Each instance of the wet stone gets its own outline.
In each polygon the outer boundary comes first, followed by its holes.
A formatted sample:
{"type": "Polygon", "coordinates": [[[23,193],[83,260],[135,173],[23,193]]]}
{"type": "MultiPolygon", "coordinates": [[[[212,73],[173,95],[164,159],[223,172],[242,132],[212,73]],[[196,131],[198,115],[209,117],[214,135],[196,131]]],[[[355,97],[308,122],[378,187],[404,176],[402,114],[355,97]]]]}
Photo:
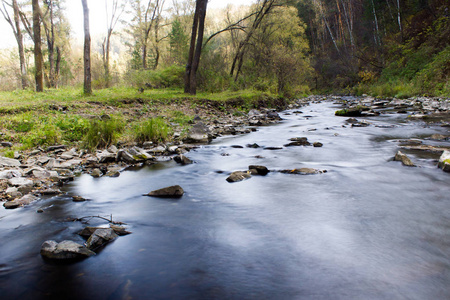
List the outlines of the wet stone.
{"type": "Polygon", "coordinates": [[[146,195],[148,196],[166,198],[179,198],[183,196],[184,192],[184,190],[178,185],[168,187],[152,191],[146,195]]]}

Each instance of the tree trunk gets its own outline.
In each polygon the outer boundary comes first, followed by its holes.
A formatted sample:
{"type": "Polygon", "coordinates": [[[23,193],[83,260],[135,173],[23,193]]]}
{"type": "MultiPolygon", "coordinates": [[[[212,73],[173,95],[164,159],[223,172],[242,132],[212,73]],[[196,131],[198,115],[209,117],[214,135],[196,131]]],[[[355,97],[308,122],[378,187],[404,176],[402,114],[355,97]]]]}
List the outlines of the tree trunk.
{"type": "Polygon", "coordinates": [[[186,93],[190,93],[190,86],[191,82],[190,77],[191,79],[192,66],[194,55],[195,49],[195,45],[197,34],[199,18],[198,19],[199,13],[199,9],[202,0],[197,0],[196,3],[196,8],[194,14],[192,30],[191,35],[190,47],[188,57],[188,61],[186,66],[185,79],[185,85],[184,92],[186,93]]]}
{"type": "Polygon", "coordinates": [[[20,23],[19,8],[16,0],[13,0],[12,2],[14,14],[14,19],[16,30],[15,29],[16,35],[15,33],[18,46],[19,54],[20,67],[21,79],[22,89],[26,89],[28,87],[28,83],[26,74],[25,55],[24,53],[23,38],[22,32],[20,28],[20,23]]]}
{"type": "Polygon", "coordinates": [[[84,42],[84,95],[92,95],[91,78],[91,63],[90,58],[91,46],[90,44],[91,42],[89,24],[89,11],[87,3],[87,0],[82,0],[84,20],[84,33],[85,37],[84,42]]]}
{"type": "Polygon", "coordinates": [[[43,68],[43,58],[41,48],[41,43],[40,20],[40,15],[39,0],[32,0],[33,22],[33,29],[34,49],[35,69],[36,92],[42,92],[44,83],[43,68]]]}
{"type": "Polygon", "coordinates": [[[204,29],[206,13],[207,5],[208,0],[200,0],[199,14],[198,16],[199,20],[198,29],[198,34],[195,52],[193,59],[191,72],[190,75],[190,88],[189,93],[195,96],[197,84],[196,75],[198,68],[200,60],[201,52],[203,44],[204,29]]]}

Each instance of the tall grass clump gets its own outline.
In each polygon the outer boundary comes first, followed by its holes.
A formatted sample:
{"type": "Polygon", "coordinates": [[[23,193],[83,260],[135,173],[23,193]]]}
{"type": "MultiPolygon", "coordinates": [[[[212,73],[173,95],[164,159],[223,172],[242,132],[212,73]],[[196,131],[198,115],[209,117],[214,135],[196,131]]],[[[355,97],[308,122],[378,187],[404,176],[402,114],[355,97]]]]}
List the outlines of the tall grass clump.
{"type": "Polygon", "coordinates": [[[134,137],[137,142],[142,143],[147,141],[158,142],[163,142],[167,140],[170,132],[170,128],[165,121],[161,118],[152,118],[142,122],[138,124],[134,127],[134,137]]]}
{"type": "Polygon", "coordinates": [[[90,150],[94,150],[98,148],[104,148],[116,142],[118,135],[123,131],[124,125],[122,121],[112,118],[107,120],[95,120],[91,121],[86,134],[83,141],[83,146],[90,150]]]}

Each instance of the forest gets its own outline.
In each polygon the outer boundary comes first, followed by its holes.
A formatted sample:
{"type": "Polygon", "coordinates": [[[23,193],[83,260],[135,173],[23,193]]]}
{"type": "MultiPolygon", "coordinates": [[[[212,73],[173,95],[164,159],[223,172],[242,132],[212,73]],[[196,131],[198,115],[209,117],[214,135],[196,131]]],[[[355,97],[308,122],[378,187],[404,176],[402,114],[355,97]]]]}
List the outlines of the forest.
{"type": "MultiPolygon", "coordinates": [[[[17,0],[2,0],[0,12],[14,34],[17,47],[0,50],[0,91],[24,89],[39,91],[69,87],[99,90],[114,87],[131,87],[139,90],[172,88],[195,94],[197,90],[209,93],[228,91],[253,90],[289,97],[318,93],[370,94],[375,96],[408,97],[415,95],[448,96],[450,91],[449,1],[444,0],[259,0],[249,6],[232,6],[219,10],[209,10],[205,0],[192,1],[188,0],[111,0],[105,1],[105,12],[108,22],[101,37],[91,37],[85,23],[84,47],[75,41],[67,17],[66,0],[23,1],[17,0]]],[[[85,12],[89,13],[88,2],[83,0],[79,5],[85,6],[85,12]]]]}

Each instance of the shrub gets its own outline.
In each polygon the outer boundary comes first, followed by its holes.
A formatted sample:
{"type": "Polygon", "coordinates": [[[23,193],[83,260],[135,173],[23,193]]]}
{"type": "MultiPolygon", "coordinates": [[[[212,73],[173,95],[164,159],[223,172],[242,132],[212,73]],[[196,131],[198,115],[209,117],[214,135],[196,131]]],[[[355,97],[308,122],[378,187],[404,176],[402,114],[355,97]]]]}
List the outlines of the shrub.
{"type": "Polygon", "coordinates": [[[112,119],[107,120],[97,120],[91,121],[83,142],[83,146],[90,150],[107,147],[115,142],[119,133],[123,131],[124,125],[120,120],[112,119]]]}
{"type": "Polygon", "coordinates": [[[138,124],[134,128],[134,136],[136,141],[141,143],[147,141],[162,142],[168,139],[170,129],[166,122],[160,118],[153,118],[142,122],[138,124]]]}

